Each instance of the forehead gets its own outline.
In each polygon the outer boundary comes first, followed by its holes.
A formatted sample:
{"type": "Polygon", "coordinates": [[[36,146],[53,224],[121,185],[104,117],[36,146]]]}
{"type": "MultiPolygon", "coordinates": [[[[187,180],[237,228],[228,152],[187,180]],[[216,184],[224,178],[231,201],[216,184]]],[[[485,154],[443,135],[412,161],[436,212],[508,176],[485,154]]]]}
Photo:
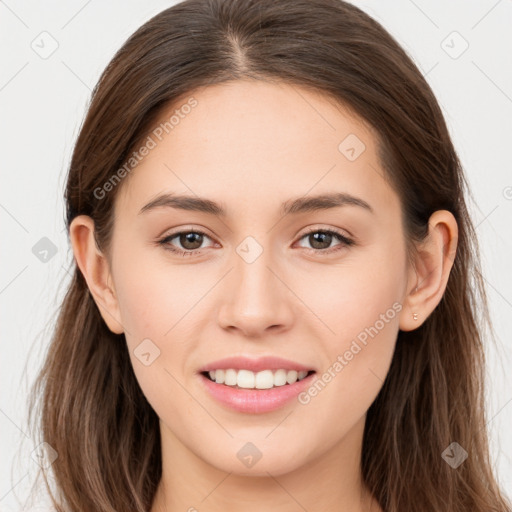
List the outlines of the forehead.
{"type": "Polygon", "coordinates": [[[398,199],[385,180],[378,154],[377,137],[374,130],[342,104],[321,93],[290,84],[255,81],[235,81],[202,88],[183,96],[162,112],[149,134],[151,148],[130,173],[120,192],[119,207],[137,211],[152,198],[165,191],[206,196],[223,203],[247,208],[252,203],[261,207],[278,207],[287,199],[311,193],[343,191],[362,196],[368,201],[384,207],[397,206],[398,199]]]}

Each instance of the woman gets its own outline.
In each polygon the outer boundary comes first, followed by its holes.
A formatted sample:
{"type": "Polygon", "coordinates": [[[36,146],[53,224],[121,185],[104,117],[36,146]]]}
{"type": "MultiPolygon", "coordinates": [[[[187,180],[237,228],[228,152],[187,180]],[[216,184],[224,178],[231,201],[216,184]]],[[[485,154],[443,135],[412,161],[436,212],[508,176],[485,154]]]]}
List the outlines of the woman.
{"type": "Polygon", "coordinates": [[[41,437],[59,455],[51,466],[57,488],[54,501],[57,510],[90,511],[266,510],[379,511],[511,511],[491,472],[483,411],[483,348],[478,313],[488,318],[485,292],[479,271],[478,245],[465,200],[465,178],[435,97],[418,69],[387,31],[358,8],[338,0],[186,0],[150,19],[120,48],[98,83],[74,150],[66,188],[67,224],[76,265],[46,362],[33,392],[41,395],[41,437]]]}

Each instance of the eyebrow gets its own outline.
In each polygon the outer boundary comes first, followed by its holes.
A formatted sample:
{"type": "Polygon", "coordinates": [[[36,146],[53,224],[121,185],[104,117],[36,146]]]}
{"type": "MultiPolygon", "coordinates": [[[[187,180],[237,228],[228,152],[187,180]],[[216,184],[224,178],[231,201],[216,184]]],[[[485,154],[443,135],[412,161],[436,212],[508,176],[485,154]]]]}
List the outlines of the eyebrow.
{"type": "MultiPolygon", "coordinates": [[[[361,207],[371,213],[375,213],[373,209],[365,200],[343,192],[337,193],[327,193],[314,196],[305,196],[283,202],[280,210],[282,215],[293,214],[331,209],[348,205],[361,207]]],[[[223,206],[212,200],[196,196],[180,195],[165,193],[158,196],[141,208],[139,214],[161,207],[167,207],[191,211],[201,212],[224,218],[227,216],[227,211],[223,206]]]]}

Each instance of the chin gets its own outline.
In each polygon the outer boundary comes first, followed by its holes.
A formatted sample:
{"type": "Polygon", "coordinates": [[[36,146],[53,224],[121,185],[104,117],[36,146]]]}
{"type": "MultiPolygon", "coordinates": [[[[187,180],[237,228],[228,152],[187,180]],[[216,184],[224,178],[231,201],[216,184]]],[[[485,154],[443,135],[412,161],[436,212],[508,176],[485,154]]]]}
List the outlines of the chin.
{"type": "Polygon", "coordinates": [[[268,440],[259,442],[255,440],[251,442],[248,437],[243,440],[239,439],[231,440],[230,444],[223,449],[221,448],[215,451],[209,450],[205,456],[198,455],[209,464],[225,472],[243,476],[269,477],[269,472],[273,477],[293,472],[307,463],[303,445],[288,444],[284,450],[281,442],[274,444],[268,440]]]}

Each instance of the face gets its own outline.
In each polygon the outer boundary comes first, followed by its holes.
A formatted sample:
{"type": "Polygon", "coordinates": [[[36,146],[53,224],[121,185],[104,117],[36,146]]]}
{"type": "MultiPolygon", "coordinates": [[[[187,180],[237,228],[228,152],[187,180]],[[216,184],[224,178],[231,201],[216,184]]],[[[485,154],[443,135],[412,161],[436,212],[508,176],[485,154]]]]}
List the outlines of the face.
{"type": "MultiPolygon", "coordinates": [[[[404,239],[399,198],[382,176],[375,137],[370,128],[332,100],[296,86],[240,81],[200,89],[161,116],[164,123],[178,110],[172,129],[152,131],[148,152],[124,181],[116,201],[111,258],[112,281],[134,371],[142,390],[159,417],[163,436],[222,471],[253,475],[282,474],[308,464],[320,455],[355,442],[354,432],[361,432],[367,411],[381,387],[389,367],[399,327],[400,308],[408,286],[404,239]],[[253,361],[265,357],[280,357],[310,373],[304,380],[264,390],[240,389],[212,382],[199,372],[213,362],[236,355],[253,361]],[[144,207],[163,194],[209,199],[225,211],[191,209],[192,203],[144,207]],[[345,194],[345,202],[310,201],[325,194],[345,194]],[[262,456],[252,468],[243,461],[246,456],[262,456]]],[[[250,385],[251,373],[235,374],[242,386],[250,385]]],[[[270,370],[286,369],[285,363],[262,362],[270,370]]],[[[231,365],[232,369],[244,368],[245,360],[231,365]]]]}

